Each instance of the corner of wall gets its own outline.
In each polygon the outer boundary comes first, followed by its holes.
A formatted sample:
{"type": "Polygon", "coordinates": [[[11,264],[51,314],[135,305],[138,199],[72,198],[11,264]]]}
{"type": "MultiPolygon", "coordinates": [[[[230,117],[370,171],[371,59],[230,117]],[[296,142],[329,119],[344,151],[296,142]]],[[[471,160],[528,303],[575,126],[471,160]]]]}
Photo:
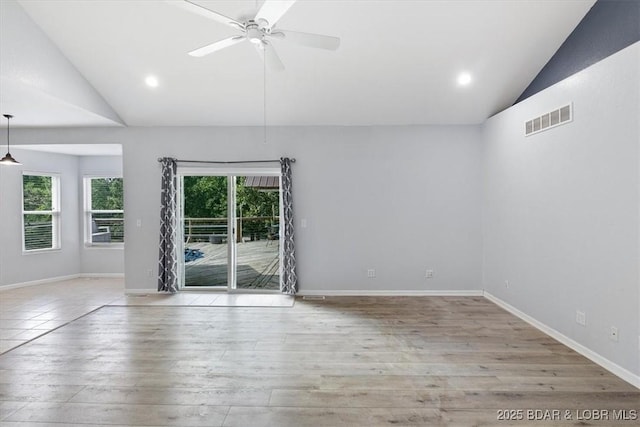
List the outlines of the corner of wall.
{"type": "Polygon", "coordinates": [[[640,115],[640,41],[488,119],[483,126],[483,288],[488,295],[492,295],[525,315],[586,350],[603,365],[617,366],[637,377],[640,373],[640,167],[640,127],[637,119],[640,115]],[[573,122],[528,137],[524,137],[524,122],[569,102],[574,104],[573,122]],[[627,332],[617,342],[609,338],[611,326],[627,332]],[[586,326],[576,323],[577,310],[586,314],[586,326]]]}

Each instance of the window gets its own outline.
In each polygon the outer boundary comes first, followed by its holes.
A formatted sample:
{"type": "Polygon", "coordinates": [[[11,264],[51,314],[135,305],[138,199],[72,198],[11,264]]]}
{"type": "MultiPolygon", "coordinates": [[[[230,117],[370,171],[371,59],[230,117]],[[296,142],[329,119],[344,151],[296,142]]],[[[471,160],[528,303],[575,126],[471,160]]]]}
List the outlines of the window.
{"type": "Polygon", "coordinates": [[[119,177],[85,177],[84,182],[85,208],[85,216],[86,220],[85,231],[85,243],[88,245],[97,245],[120,244],[124,243],[124,222],[123,199],[123,179],[119,177]]]}
{"type": "Polygon", "coordinates": [[[60,211],[59,188],[59,177],[55,175],[27,173],[23,175],[23,251],[30,251],[60,249],[59,229],[60,211]]]}

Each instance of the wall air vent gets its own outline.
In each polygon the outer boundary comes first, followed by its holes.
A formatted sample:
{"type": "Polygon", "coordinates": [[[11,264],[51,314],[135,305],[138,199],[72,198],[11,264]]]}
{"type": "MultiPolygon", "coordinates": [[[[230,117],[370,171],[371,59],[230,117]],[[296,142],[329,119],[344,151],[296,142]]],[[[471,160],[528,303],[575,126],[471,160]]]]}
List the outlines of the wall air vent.
{"type": "Polygon", "coordinates": [[[564,106],[535,118],[532,119],[525,122],[525,136],[529,136],[534,134],[572,121],[573,116],[572,109],[572,104],[568,104],[564,106]]]}

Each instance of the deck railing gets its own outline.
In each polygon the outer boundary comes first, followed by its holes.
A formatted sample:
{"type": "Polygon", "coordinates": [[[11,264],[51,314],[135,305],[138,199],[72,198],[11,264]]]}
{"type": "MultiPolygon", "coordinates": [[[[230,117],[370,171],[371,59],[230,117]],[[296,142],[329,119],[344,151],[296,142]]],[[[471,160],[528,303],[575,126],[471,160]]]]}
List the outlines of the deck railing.
{"type": "Polygon", "coordinates": [[[115,215],[97,214],[93,214],[91,218],[96,224],[98,228],[98,231],[109,231],[110,235],[110,239],[109,242],[114,243],[124,243],[124,219],[121,213],[119,218],[115,215]]]}
{"type": "Polygon", "coordinates": [[[25,222],[24,227],[24,250],[30,250],[47,249],[53,247],[53,222],[51,221],[25,222]]]}
{"type": "MultiPolygon", "coordinates": [[[[244,238],[252,241],[257,240],[277,238],[279,225],[279,216],[257,216],[255,217],[245,217],[236,219],[236,240],[240,243],[244,238]]],[[[228,218],[184,218],[184,238],[186,243],[197,241],[210,241],[211,236],[220,236],[215,241],[220,242],[222,238],[227,239],[228,223],[228,218]]]]}
{"type": "MultiPolygon", "coordinates": [[[[24,250],[30,250],[46,249],[54,247],[53,241],[54,237],[54,223],[52,219],[48,221],[25,221],[24,228],[24,250]]],[[[95,215],[91,219],[95,222],[100,232],[109,231],[109,239],[102,242],[121,243],[124,241],[124,227],[123,218],[100,218],[95,215]]]]}

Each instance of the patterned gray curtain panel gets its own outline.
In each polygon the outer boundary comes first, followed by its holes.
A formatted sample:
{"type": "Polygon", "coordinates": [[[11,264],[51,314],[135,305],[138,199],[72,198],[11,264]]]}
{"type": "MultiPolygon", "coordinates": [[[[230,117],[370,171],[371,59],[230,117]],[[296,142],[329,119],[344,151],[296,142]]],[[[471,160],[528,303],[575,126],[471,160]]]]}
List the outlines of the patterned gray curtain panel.
{"type": "Polygon", "coordinates": [[[297,291],[297,282],[294,235],[294,224],[292,194],[292,181],[291,160],[288,158],[281,158],[282,187],[283,213],[283,230],[284,234],[283,238],[282,281],[283,287],[281,292],[292,295],[295,295],[297,291]]]}
{"type": "Polygon", "coordinates": [[[162,169],[161,192],[161,212],[159,259],[158,291],[175,293],[178,289],[177,276],[178,265],[177,260],[177,166],[175,159],[169,158],[161,158],[162,169]]]}

